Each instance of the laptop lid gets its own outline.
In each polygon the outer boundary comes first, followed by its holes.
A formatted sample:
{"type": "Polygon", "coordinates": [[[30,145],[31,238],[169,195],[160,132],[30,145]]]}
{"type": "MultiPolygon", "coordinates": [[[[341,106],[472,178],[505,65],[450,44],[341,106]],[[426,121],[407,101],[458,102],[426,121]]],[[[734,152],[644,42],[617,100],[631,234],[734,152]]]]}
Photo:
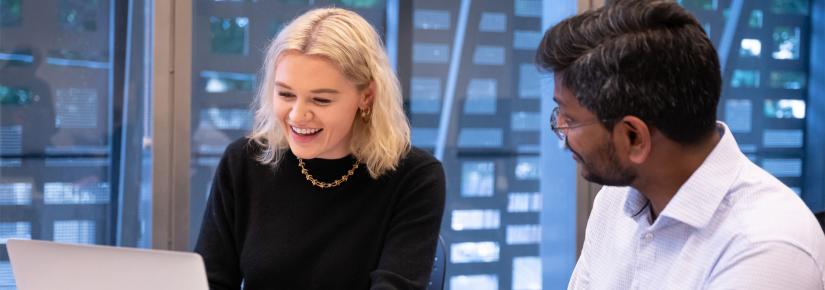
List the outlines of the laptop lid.
{"type": "Polygon", "coordinates": [[[128,290],[209,290],[203,260],[198,254],[179,252],[103,246],[66,244],[45,241],[9,239],[7,243],[12,270],[18,290],[50,290],[54,289],[77,290],[115,289],[128,290]]]}

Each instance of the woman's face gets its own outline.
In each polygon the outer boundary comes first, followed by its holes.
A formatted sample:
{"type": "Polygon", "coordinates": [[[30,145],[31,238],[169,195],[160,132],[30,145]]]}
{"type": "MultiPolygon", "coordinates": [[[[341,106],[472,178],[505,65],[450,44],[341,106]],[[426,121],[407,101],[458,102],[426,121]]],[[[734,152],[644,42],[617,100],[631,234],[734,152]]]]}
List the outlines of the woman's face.
{"type": "Polygon", "coordinates": [[[332,63],[322,57],[290,52],[283,55],[276,66],[273,108],[282,129],[286,136],[291,151],[298,157],[304,159],[320,158],[327,159],[338,159],[351,154],[350,145],[352,126],[359,108],[367,108],[367,90],[360,90],[332,63]]]}

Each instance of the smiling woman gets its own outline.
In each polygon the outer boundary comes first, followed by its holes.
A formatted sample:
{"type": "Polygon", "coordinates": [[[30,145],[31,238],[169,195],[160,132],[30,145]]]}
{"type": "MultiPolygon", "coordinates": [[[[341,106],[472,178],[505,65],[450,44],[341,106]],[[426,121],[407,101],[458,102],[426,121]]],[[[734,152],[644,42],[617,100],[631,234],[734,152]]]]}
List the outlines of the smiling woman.
{"type": "Polygon", "coordinates": [[[365,112],[370,109],[373,93],[369,87],[361,91],[339,71],[333,64],[322,57],[295,53],[289,53],[284,55],[277,65],[275,77],[277,94],[274,98],[273,105],[282,132],[288,132],[287,141],[291,150],[296,156],[306,159],[318,158],[333,159],[342,158],[350,154],[351,128],[358,110],[365,112]]]}
{"type": "MultiPolygon", "coordinates": [[[[410,129],[402,107],[402,99],[399,82],[390,66],[379,36],[368,22],[353,12],[340,9],[317,9],[294,20],[273,40],[268,49],[264,66],[264,78],[256,100],[255,125],[250,138],[266,148],[260,160],[265,163],[277,164],[284,150],[290,147],[286,119],[276,120],[280,94],[278,83],[297,86],[299,75],[303,87],[294,89],[308,89],[302,93],[313,93],[302,97],[295,92],[290,92],[300,98],[315,99],[315,103],[327,99],[331,89],[341,92],[343,97],[358,102],[358,108],[367,120],[371,119],[376,122],[344,122],[352,125],[349,149],[354,156],[365,162],[373,179],[395,168],[410,145],[410,129]],[[323,87],[330,84],[336,87],[323,87]]],[[[348,109],[341,107],[342,114],[348,109]]]]}
{"type": "Polygon", "coordinates": [[[317,9],[300,16],[282,30],[267,50],[263,80],[256,99],[255,126],[250,136],[232,143],[226,150],[217,169],[195,251],[203,255],[211,289],[283,289],[424,289],[431,270],[444,207],[445,181],[441,164],[428,153],[410,146],[410,129],[402,109],[402,101],[397,78],[393,73],[378,35],[361,16],[343,9],[317,9]]]}

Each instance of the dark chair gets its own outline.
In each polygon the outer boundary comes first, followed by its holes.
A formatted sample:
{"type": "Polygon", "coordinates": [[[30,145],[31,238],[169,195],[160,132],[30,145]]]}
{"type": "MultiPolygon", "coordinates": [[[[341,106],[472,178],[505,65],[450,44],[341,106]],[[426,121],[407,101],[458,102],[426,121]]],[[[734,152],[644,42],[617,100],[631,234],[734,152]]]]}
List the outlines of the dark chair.
{"type": "Polygon", "coordinates": [[[443,239],[439,234],[437,247],[434,260],[433,267],[430,278],[427,288],[429,290],[440,290],[444,289],[445,274],[446,270],[447,261],[446,246],[443,239]]]}

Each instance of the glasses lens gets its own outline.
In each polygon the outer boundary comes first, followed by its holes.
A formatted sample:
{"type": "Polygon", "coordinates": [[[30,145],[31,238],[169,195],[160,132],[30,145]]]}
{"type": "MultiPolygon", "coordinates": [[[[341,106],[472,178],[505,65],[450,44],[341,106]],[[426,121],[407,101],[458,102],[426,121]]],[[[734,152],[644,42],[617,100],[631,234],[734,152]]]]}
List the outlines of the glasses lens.
{"type": "Polygon", "coordinates": [[[565,137],[561,129],[559,128],[558,123],[559,108],[557,107],[555,108],[554,108],[551,114],[550,125],[551,129],[557,136],[559,138],[563,140],[565,139],[565,137]]]}

